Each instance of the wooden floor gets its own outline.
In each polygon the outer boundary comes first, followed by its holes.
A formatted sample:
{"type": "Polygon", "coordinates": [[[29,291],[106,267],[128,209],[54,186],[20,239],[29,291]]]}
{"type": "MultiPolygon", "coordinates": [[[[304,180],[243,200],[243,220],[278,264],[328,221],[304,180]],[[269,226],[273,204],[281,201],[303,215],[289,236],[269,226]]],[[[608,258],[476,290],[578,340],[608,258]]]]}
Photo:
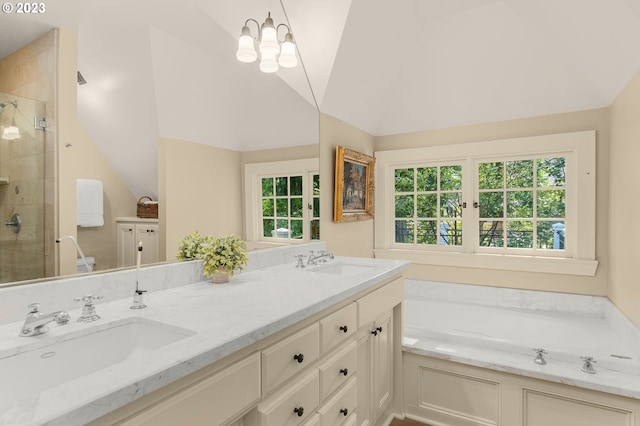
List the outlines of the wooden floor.
{"type": "Polygon", "coordinates": [[[407,419],[403,420],[394,419],[390,424],[390,426],[429,426],[425,424],[418,422],[414,420],[407,419]]]}

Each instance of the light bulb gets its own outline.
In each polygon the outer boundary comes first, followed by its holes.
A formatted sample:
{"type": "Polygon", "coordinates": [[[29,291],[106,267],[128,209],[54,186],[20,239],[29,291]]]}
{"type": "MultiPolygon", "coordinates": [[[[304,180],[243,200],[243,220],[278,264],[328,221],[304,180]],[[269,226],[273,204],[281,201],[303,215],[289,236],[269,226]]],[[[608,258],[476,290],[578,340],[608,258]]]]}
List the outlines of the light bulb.
{"type": "Polygon", "coordinates": [[[272,19],[269,14],[265,21],[262,25],[261,32],[261,39],[260,43],[259,48],[261,55],[271,55],[276,56],[279,52],[279,48],[277,40],[277,32],[272,19]]]}
{"type": "Polygon", "coordinates": [[[296,48],[291,33],[287,33],[281,47],[281,53],[279,57],[279,62],[280,66],[287,68],[292,68],[297,66],[296,48]]]}
{"type": "Polygon", "coordinates": [[[242,29],[242,33],[239,39],[238,44],[238,49],[236,55],[237,59],[241,62],[249,63],[254,62],[257,58],[257,53],[255,49],[253,37],[250,35],[249,28],[245,25],[242,29]]]}
{"type": "Polygon", "coordinates": [[[278,69],[278,63],[276,59],[275,55],[262,55],[260,65],[260,70],[265,73],[274,73],[279,70],[278,69]]]}

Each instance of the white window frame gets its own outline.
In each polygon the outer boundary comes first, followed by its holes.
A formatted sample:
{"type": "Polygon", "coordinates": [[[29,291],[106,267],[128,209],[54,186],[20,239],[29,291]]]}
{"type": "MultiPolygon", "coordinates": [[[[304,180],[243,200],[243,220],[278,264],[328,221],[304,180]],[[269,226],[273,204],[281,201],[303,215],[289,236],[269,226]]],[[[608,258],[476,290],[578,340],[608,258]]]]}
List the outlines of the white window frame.
{"type": "Polygon", "coordinates": [[[596,166],[595,149],[596,139],[595,130],[510,139],[376,152],[375,249],[376,257],[406,260],[419,264],[446,266],[454,266],[590,276],[594,276],[598,263],[595,257],[595,239],[596,223],[595,210],[596,166]],[[566,227],[571,236],[570,247],[564,250],[564,257],[544,255],[516,254],[476,249],[477,238],[465,238],[459,250],[453,251],[447,246],[445,251],[433,246],[408,248],[395,245],[394,220],[394,195],[395,189],[394,170],[399,167],[414,167],[418,164],[450,163],[463,161],[463,202],[467,202],[467,208],[463,210],[463,226],[468,226],[477,220],[479,212],[471,206],[478,198],[475,182],[471,185],[465,184],[464,180],[477,180],[477,161],[487,161],[501,158],[515,158],[519,156],[564,155],[567,159],[567,181],[571,188],[567,190],[566,227]]]}
{"type": "Polygon", "coordinates": [[[245,164],[245,236],[249,247],[267,245],[300,244],[310,242],[310,225],[313,211],[303,207],[303,239],[266,237],[261,234],[262,226],[261,222],[262,216],[262,195],[261,178],[266,177],[302,175],[303,179],[303,206],[313,205],[313,175],[319,173],[319,158],[259,163],[245,164]]]}

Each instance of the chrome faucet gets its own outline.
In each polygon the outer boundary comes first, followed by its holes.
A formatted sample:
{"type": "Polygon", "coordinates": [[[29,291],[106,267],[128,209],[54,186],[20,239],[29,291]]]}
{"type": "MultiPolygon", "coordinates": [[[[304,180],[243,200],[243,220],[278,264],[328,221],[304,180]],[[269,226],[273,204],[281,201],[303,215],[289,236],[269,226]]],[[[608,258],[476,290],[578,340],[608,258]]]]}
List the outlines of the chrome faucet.
{"type": "Polygon", "coordinates": [[[593,365],[595,363],[597,363],[597,360],[592,357],[588,356],[580,356],[584,363],[582,367],[581,368],[582,371],[589,374],[596,374],[596,371],[593,365]]]}
{"type": "Polygon", "coordinates": [[[541,365],[546,365],[547,363],[545,357],[544,359],[544,355],[547,355],[548,353],[545,349],[541,348],[534,348],[533,351],[537,354],[534,360],[535,363],[541,365]]]}
{"type": "Polygon", "coordinates": [[[333,259],[334,259],[334,255],[332,253],[325,251],[327,250],[322,250],[317,254],[319,255],[315,255],[313,250],[311,250],[309,255],[308,262],[307,260],[307,265],[317,265],[318,261],[326,262],[326,258],[333,259]]]}
{"type": "Polygon", "coordinates": [[[62,325],[67,324],[70,318],[68,313],[64,311],[58,311],[47,314],[43,314],[39,311],[40,303],[32,303],[28,305],[29,311],[27,314],[26,318],[19,335],[24,337],[40,335],[39,334],[47,333],[48,329],[47,323],[55,321],[57,324],[62,325]]]}

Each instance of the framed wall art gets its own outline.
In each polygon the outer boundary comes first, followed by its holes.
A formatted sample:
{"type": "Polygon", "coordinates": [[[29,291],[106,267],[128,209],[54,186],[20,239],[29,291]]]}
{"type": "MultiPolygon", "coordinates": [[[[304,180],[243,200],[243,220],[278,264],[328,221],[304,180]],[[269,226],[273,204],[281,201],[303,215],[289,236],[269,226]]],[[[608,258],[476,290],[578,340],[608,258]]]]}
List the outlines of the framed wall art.
{"type": "Polygon", "coordinates": [[[336,150],[335,181],[334,222],[342,222],[366,220],[373,219],[374,193],[374,178],[375,158],[371,156],[337,145],[336,150]]]}

